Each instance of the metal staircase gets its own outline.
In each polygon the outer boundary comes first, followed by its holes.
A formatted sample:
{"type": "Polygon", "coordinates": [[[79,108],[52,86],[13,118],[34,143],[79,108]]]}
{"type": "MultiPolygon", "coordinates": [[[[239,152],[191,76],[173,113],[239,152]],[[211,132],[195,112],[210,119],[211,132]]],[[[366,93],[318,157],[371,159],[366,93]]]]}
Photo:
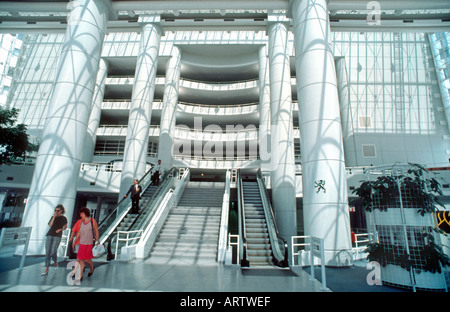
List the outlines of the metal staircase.
{"type": "Polygon", "coordinates": [[[219,231],[224,190],[224,183],[216,182],[195,182],[191,181],[187,185],[179,201],[177,206],[172,208],[157,238],[147,261],[154,263],[173,263],[194,264],[211,265],[216,264],[217,251],[219,235],[219,231]]]}

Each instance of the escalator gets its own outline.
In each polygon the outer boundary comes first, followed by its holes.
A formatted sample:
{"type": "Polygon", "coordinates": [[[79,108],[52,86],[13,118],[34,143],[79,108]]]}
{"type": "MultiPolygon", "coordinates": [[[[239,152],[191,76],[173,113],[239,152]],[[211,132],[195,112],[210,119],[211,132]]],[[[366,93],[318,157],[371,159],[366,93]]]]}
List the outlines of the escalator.
{"type": "Polygon", "coordinates": [[[260,171],[258,170],[256,176],[248,178],[242,178],[238,172],[237,188],[238,194],[238,200],[239,220],[241,267],[252,267],[271,266],[288,267],[288,247],[286,241],[280,237],[278,231],[266,188],[260,171]]]}
{"type": "MultiPolygon", "coordinates": [[[[150,184],[145,191],[144,190],[140,199],[140,207],[146,207],[149,205],[150,201],[152,198],[158,187],[152,184],[150,184]]],[[[131,226],[132,226],[139,214],[128,213],[122,221],[117,228],[117,230],[124,231],[128,231],[131,226]]]]}
{"type": "MultiPolygon", "coordinates": [[[[116,246],[112,240],[117,239],[117,233],[120,231],[137,231],[143,229],[151,216],[153,208],[158,204],[158,199],[161,198],[161,194],[168,191],[168,186],[178,173],[178,169],[172,168],[169,172],[165,174],[159,187],[152,185],[151,178],[151,170],[149,170],[139,182],[143,191],[140,202],[140,214],[134,214],[130,213],[131,207],[131,200],[127,198],[123,198],[114,209],[99,225],[99,234],[100,236],[99,243],[105,245],[108,241],[108,259],[112,259],[112,253],[116,251],[111,249],[116,246]]],[[[122,246],[119,244],[118,249],[122,246]]]]}

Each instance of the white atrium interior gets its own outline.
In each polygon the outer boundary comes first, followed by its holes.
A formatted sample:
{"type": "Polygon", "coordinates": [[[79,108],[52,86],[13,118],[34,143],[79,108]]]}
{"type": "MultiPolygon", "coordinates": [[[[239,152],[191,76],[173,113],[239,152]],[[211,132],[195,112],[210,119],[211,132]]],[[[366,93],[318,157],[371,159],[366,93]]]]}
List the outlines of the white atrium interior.
{"type": "Polygon", "coordinates": [[[152,259],[157,264],[181,258],[192,264],[233,264],[245,267],[291,266],[300,261],[309,262],[308,251],[298,257],[293,237],[316,237],[324,243],[323,263],[331,267],[351,266],[355,258],[354,234],[369,235],[374,233],[363,209],[353,201],[354,191],[369,174],[415,163],[427,168],[442,185],[441,210],[447,211],[450,204],[450,50],[450,3],[446,1],[343,1],[339,0],[213,1],[154,1],[77,0],[71,1],[5,1],[0,3],[0,35],[2,39],[1,105],[19,110],[18,122],[26,125],[30,140],[39,145],[39,151],[0,168],[0,222],[14,222],[19,226],[32,228],[28,254],[43,254],[47,223],[57,204],[64,204],[70,226],[77,222],[80,207],[88,207],[100,225],[102,244],[111,244],[116,260],[152,259]],[[122,197],[136,178],[144,188],[139,214],[130,213],[131,201],[122,197]],[[157,186],[151,180],[151,172],[160,159],[163,167],[162,181],[157,186]],[[119,230],[134,240],[115,250],[119,230]],[[229,243],[237,240],[239,253],[229,243]]]}

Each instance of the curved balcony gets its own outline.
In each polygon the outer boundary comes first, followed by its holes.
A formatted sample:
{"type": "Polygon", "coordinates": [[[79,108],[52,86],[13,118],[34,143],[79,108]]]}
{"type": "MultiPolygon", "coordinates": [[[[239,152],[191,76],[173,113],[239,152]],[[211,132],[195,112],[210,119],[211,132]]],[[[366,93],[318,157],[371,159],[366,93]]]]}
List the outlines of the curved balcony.
{"type": "MultiPolygon", "coordinates": [[[[102,125],[98,127],[96,134],[97,136],[118,137],[126,137],[127,133],[128,126],[126,125],[102,125]]],[[[150,126],[149,133],[149,137],[158,137],[160,133],[160,127],[158,126],[150,126]]]]}
{"type": "Polygon", "coordinates": [[[196,103],[214,103],[218,105],[235,104],[254,102],[259,101],[259,84],[257,79],[242,81],[219,83],[204,82],[185,79],[180,79],[180,90],[179,92],[180,96],[184,101],[196,103]]]}
{"type": "MultiPolygon", "coordinates": [[[[131,106],[131,99],[120,99],[114,100],[115,99],[111,99],[107,100],[102,101],[102,107],[101,105],[102,110],[124,110],[129,111],[129,110],[131,106]]],[[[163,104],[162,100],[155,99],[153,102],[152,106],[152,110],[162,110],[163,104]]]]}
{"type": "Polygon", "coordinates": [[[193,89],[199,90],[216,91],[231,91],[246,90],[252,88],[258,87],[258,80],[253,79],[244,81],[222,82],[205,82],[193,80],[182,78],[180,78],[180,87],[188,88],[193,89]]]}
{"type": "MultiPolygon", "coordinates": [[[[177,125],[174,135],[175,139],[186,140],[196,140],[200,141],[217,142],[242,141],[258,140],[258,129],[255,127],[234,127],[234,129],[223,129],[219,128],[200,130],[202,129],[192,129],[185,127],[178,127],[177,125]]],[[[119,137],[121,136],[126,137],[128,125],[101,125],[97,130],[96,136],[110,136],[119,137]]],[[[160,134],[160,127],[156,125],[152,125],[149,130],[149,137],[158,137],[160,134]]]]}
{"type": "MultiPolygon", "coordinates": [[[[249,141],[258,140],[259,129],[253,126],[243,127],[234,127],[234,129],[229,128],[227,129],[218,128],[201,130],[199,129],[191,129],[187,127],[177,126],[174,135],[175,139],[184,140],[193,140],[216,142],[245,141],[249,141]]],[[[126,137],[128,125],[101,125],[97,130],[96,136],[103,136],[126,137]]],[[[158,137],[160,134],[160,127],[156,125],[152,125],[149,130],[149,137],[158,137]]],[[[300,130],[298,127],[294,127],[294,138],[300,138],[300,130]]]]}
{"type": "Polygon", "coordinates": [[[239,115],[249,115],[258,113],[258,102],[254,102],[250,103],[233,105],[216,105],[200,104],[184,102],[179,102],[177,107],[177,111],[188,114],[199,115],[223,116],[227,116],[232,115],[232,116],[239,115]]]}
{"type": "Polygon", "coordinates": [[[103,101],[101,106],[102,110],[129,110],[131,105],[131,100],[128,100],[122,99],[120,100],[105,100],[103,101]]]}
{"type": "Polygon", "coordinates": [[[205,157],[199,156],[194,156],[174,155],[174,166],[204,169],[224,169],[247,168],[259,168],[260,164],[260,160],[256,156],[254,157],[249,156],[245,157],[234,157],[212,158],[205,157]]]}
{"type": "Polygon", "coordinates": [[[217,125],[225,129],[229,125],[254,125],[259,126],[259,110],[257,102],[245,104],[231,105],[215,105],[197,104],[184,102],[180,102],[177,107],[177,123],[191,127],[195,127],[195,117],[201,117],[203,127],[210,125],[217,125]]]}
{"type": "MultiPolygon", "coordinates": [[[[254,79],[242,81],[224,82],[210,82],[198,81],[184,78],[180,78],[179,92],[179,96],[182,101],[194,103],[222,105],[249,103],[259,101],[259,83],[258,79],[254,79]]],[[[105,98],[122,98],[125,96],[131,98],[132,89],[135,79],[133,76],[119,76],[115,77],[107,77],[105,84],[105,98]]],[[[157,76],[155,82],[156,87],[155,94],[162,96],[164,92],[165,76],[157,76]]],[[[294,76],[290,81],[295,94],[297,80],[294,76]]]]}
{"type": "Polygon", "coordinates": [[[182,140],[216,142],[246,141],[258,140],[258,129],[254,126],[243,128],[245,127],[238,127],[223,129],[220,127],[215,127],[208,129],[193,129],[186,127],[181,127],[177,126],[174,136],[176,140],[182,140]]]}

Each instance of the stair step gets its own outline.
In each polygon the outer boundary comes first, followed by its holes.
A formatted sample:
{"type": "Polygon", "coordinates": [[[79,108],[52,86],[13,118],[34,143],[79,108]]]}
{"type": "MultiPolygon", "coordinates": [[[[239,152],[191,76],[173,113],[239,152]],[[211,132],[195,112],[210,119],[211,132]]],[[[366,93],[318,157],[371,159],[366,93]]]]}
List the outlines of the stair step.
{"type": "Polygon", "coordinates": [[[189,182],[180,199],[177,207],[172,208],[159,234],[151,252],[149,258],[152,262],[167,263],[170,261],[180,261],[184,263],[204,263],[215,264],[220,224],[220,220],[223,201],[224,183],[189,182]]]}
{"type": "Polygon", "coordinates": [[[170,245],[167,243],[161,242],[163,243],[157,243],[153,246],[152,252],[157,252],[161,254],[166,253],[174,254],[176,252],[181,254],[184,253],[193,253],[198,252],[213,253],[217,253],[217,244],[188,245],[188,243],[183,244],[171,243],[174,245],[170,245]]]}
{"type": "Polygon", "coordinates": [[[253,233],[249,232],[251,233],[247,233],[247,238],[269,238],[269,237],[268,233],[253,233]]]}
{"type": "Polygon", "coordinates": [[[178,205],[178,206],[173,208],[170,213],[177,214],[201,214],[205,215],[209,214],[216,215],[220,215],[221,213],[221,205],[220,207],[208,206],[201,207],[197,206],[187,206],[178,205]]]}
{"type": "Polygon", "coordinates": [[[259,228],[256,227],[252,228],[246,228],[247,235],[248,234],[264,234],[268,233],[267,228],[259,228]]]}
{"type": "Polygon", "coordinates": [[[218,228],[211,227],[207,228],[194,228],[190,227],[188,228],[184,228],[168,226],[168,227],[164,226],[163,229],[165,232],[171,235],[183,235],[187,234],[198,235],[206,235],[217,234],[218,232],[218,228]]]}
{"type": "Polygon", "coordinates": [[[264,248],[258,249],[252,249],[248,248],[247,251],[247,255],[250,256],[267,257],[271,257],[271,250],[269,249],[262,249],[264,248]]]}
{"type": "Polygon", "coordinates": [[[213,215],[191,214],[171,214],[167,219],[167,221],[171,221],[183,223],[187,224],[190,222],[192,222],[196,224],[201,223],[216,222],[220,222],[220,216],[218,215],[213,215]]]}
{"type": "Polygon", "coordinates": [[[246,229],[250,230],[254,228],[260,229],[264,229],[267,230],[267,226],[266,222],[260,220],[260,222],[247,222],[246,225],[246,229]]]}
{"type": "Polygon", "coordinates": [[[166,240],[191,240],[214,241],[218,242],[217,241],[218,231],[217,234],[197,233],[172,233],[165,231],[161,233],[158,239],[161,241],[166,240]]]}
{"type": "Polygon", "coordinates": [[[272,257],[266,257],[252,256],[248,256],[247,259],[250,263],[250,266],[259,265],[263,265],[272,264],[272,257]]]}
{"type": "Polygon", "coordinates": [[[200,220],[196,220],[174,219],[170,218],[172,219],[166,220],[165,226],[172,227],[176,227],[180,228],[183,226],[187,226],[190,228],[218,228],[220,224],[219,220],[206,220],[208,219],[200,220]]]}
{"type": "Polygon", "coordinates": [[[247,243],[248,245],[259,244],[270,244],[270,239],[268,237],[266,238],[252,237],[248,237],[247,239],[247,243]]]}
{"type": "Polygon", "coordinates": [[[217,242],[213,243],[207,242],[201,242],[201,244],[198,243],[200,242],[186,242],[166,241],[159,241],[159,240],[155,242],[154,247],[155,248],[164,248],[168,249],[172,248],[187,249],[198,248],[198,246],[202,246],[202,248],[217,248],[217,242]]]}

